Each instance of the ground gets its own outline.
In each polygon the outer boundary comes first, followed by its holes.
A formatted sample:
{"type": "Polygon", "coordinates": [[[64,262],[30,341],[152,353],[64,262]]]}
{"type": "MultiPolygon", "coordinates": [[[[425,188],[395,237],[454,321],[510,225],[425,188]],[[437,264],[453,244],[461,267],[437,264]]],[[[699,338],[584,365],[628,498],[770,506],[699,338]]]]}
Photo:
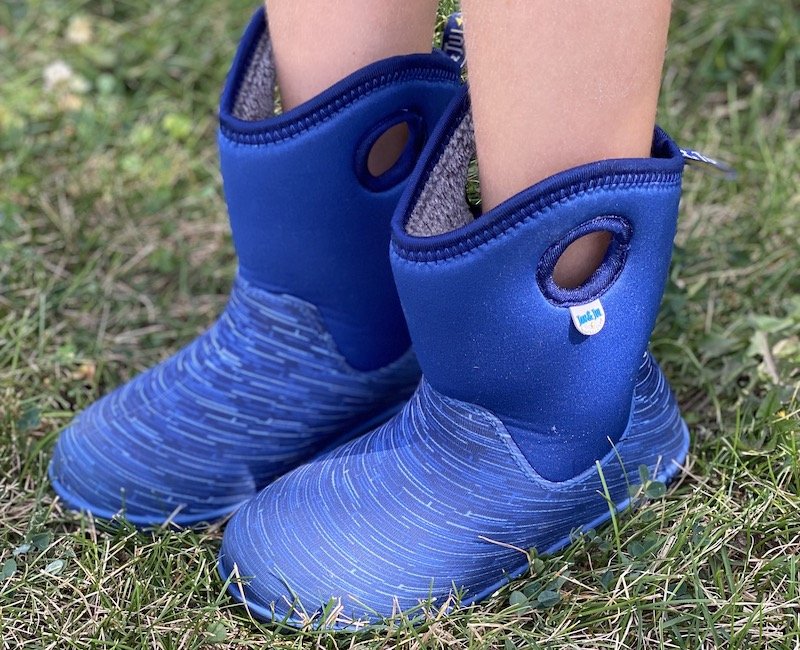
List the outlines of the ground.
{"type": "Polygon", "coordinates": [[[401,620],[382,630],[352,635],[314,631],[288,632],[250,620],[245,610],[232,604],[214,570],[221,530],[138,532],[122,524],[112,528],[65,511],[47,484],[45,469],[54,439],[75,414],[111,388],[163,358],[206,327],[223,305],[235,266],[220,187],[214,138],[215,104],[231,55],[255,0],[123,0],[7,0],[0,5],[0,620],[3,648],[294,648],[795,648],[800,646],[800,451],[800,84],[800,13],[794,0],[676,1],[658,120],[682,145],[724,158],[739,169],[738,181],[688,169],[671,276],[651,346],[670,378],[694,436],[685,476],[666,491],[650,483],[637,508],[555,556],[532,559],[530,574],[482,603],[413,628],[401,620]]]}

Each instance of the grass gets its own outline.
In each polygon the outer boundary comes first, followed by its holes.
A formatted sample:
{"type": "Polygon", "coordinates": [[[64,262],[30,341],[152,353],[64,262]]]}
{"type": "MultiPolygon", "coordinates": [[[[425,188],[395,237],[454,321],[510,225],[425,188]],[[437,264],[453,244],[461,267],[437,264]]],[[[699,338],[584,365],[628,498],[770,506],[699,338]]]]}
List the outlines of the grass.
{"type": "Polygon", "coordinates": [[[9,0],[0,5],[0,619],[3,648],[408,648],[800,648],[800,218],[800,88],[798,84],[800,13],[792,0],[676,1],[659,121],[683,144],[733,162],[741,173],[734,183],[689,169],[670,281],[652,346],[674,386],[694,435],[686,475],[664,494],[653,485],[636,511],[552,557],[532,558],[530,574],[482,603],[412,628],[402,620],[383,630],[352,635],[313,631],[289,632],[253,621],[227,598],[213,568],[221,530],[138,532],[124,525],[112,529],[66,512],[48,487],[44,472],[53,440],[74,414],[116,385],[166,356],[207,326],[223,305],[234,267],[218,173],[214,137],[216,98],[234,47],[253,2],[159,0],[9,0]],[[48,91],[44,80],[59,74],[58,60],[70,66],[72,77],[48,91]]]}

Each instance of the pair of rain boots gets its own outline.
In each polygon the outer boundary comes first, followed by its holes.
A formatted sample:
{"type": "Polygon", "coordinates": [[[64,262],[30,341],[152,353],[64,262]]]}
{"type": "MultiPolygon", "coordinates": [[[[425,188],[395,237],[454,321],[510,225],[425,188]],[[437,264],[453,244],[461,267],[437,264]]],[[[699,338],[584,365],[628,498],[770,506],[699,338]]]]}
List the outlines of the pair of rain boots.
{"type": "Polygon", "coordinates": [[[246,31],[221,98],[219,142],[223,179],[239,266],[228,305],[213,327],[178,353],[90,406],[60,435],[50,467],[51,484],[67,506],[108,519],[121,511],[135,525],[192,525],[234,514],[225,531],[218,569],[232,579],[230,591],[260,617],[301,625],[335,602],[335,628],[378,619],[428,603],[441,606],[457,591],[463,604],[481,599],[527,568],[526,548],[549,553],[567,545],[576,529],[595,527],[624,505],[643,464],[658,481],[673,478],[688,451],[688,433],[668,384],[647,348],[667,276],[680,196],[683,156],[666,134],[656,128],[650,159],[605,160],[557,174],[482,214],[465,200],[466,175],[474,150],[467,89],[460,82],[459,66],[442,53],[396,57],[367,66],[291,112],[274,114],[275,77],[265,16],[260,9],[246,31]],[[570,243],[591,232],[609,232],[609,249],[597,270],[578,288],[564,289],[552,281],[555,264],[570,243]],[[406,148],[391,168],[376,176],[369,171],[368,152],[386,130],[400,123],[408,129],[406,148]]]}

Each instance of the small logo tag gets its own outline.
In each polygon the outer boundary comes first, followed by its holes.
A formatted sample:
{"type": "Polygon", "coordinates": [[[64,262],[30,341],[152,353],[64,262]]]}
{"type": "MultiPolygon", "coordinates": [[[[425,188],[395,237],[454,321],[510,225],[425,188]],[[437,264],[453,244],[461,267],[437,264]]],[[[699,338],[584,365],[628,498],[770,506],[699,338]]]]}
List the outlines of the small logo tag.
{"type": "Polygon", "coordinates": [[[727,163],[717,160],[699,152],[693,150],[680,148],[680,152],[686,163],[698,166],[703,169],[713,171],[720,175],[727,180],[735,180],[737,176],[737,172],[732,166],[727,163]]]}
{"type": "Polygon", "coordinates": [[[445,25],[442,40],[442,51],[453,60],[463,67],[466,61],[465,42],[464,38],[463,19],[461,12],[455,12],[449,16],[445,25]]]}
{"type": "Polygon", "coordinates": [[[605,323],[606,316],[602,305],[599,299],[584,305],[572,306],[569,308],[573,324],[580,333],[589,336],[596,334],[601,331],[605,323]]]}

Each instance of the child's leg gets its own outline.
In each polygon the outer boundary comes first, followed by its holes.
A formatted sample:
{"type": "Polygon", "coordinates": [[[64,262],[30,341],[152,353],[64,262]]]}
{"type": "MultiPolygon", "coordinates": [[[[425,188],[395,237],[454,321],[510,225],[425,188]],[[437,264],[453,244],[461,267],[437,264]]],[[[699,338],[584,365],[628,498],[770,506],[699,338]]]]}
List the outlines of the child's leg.
{"type": "MultiPolygon", "coordinates": [[[[438,0],[383,0],[379,2],[366,2],[362,0],[341,0],[331,5],[322,5],[312,0],[269,0],[267,4],[272,41],[283,108],[288,110],[308,100],[347,75],[368,64],[395,55],[430,52],[438,0]]],[[[405,144],[407,135],[404,124],[388,131],[371,152],[368,165],[371,172],[377,176],[391,167],[405,144]]]]}
{"type": "Polygon", "coordinates": [[[284,109],[292,108],[316,95],[347,75],[372,62],[394,55],[429,52],[431,48],[437,0],[384,0],[380,2],[366,2],[362,0],[338,0],[335,4],[323,6],[312,0],[269,0],[267,4],[270,28],[279,83],[284,109]]]}
{"type": "MultiPolygon", "coordinates": [[[[649,155],[670,13],[670,0],[574,0],[559,2],[552,0],[506,0],[501,4],[472,0],[463,0],[469,62],[469,72],[484,211],[488,210],[519,191],[555,173],[588,162],[617,157],[645,157],[649,155]]],[[[581,284],[602,259],[608,240],[603,232],[578,241],[562,257],[554,275],[557,283],[568,288],[581,284]]]]}

